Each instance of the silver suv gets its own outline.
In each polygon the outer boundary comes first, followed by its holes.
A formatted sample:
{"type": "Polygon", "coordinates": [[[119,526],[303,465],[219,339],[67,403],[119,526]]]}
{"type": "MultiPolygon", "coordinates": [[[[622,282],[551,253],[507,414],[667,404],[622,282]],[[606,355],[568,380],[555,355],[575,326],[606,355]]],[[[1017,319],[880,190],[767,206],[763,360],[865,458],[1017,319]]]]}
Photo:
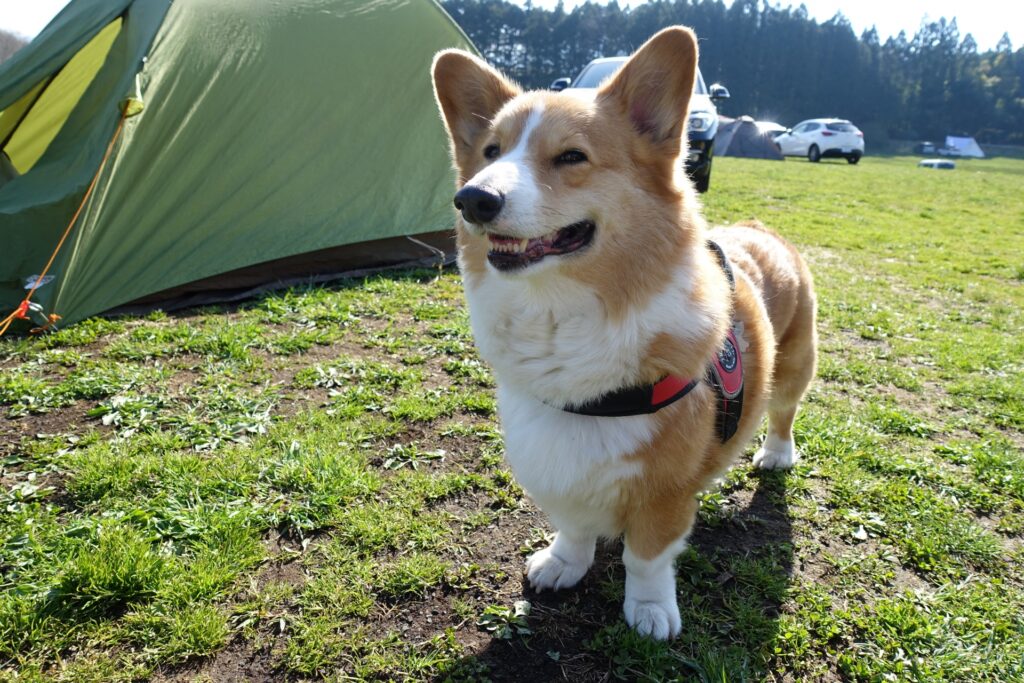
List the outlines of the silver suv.
{"type": "MultiPolygon", "coordinates": [[[[687,173],[700,193],[709,190],[715,139],[719,123],[715,102],[730,98],[729,90],[717,83],[707,87],[698,68],[693,97],[690,102],[690,114],[687,127],[688,141],[688,154],[685,164],[687,173]]],[[[585,66],[575,79],[561,78],[552,83],[551,89],[557,91],[571,90],[595,92],[599,85],[610,77],[627,61],[628,57],[597,58],[585,66]]]]}

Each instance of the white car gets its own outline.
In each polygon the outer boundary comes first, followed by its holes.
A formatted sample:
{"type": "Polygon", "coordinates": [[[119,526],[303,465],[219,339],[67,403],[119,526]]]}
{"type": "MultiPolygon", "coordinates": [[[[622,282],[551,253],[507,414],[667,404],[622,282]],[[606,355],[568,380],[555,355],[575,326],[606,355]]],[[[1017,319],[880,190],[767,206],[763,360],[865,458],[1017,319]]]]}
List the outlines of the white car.
{"type": "Polygon", "coordinates": [[[864,153],[865,146],[863,133],[855,126],[847,120],[831,118],[821,118],[803,121],[789,131],[776,137],[775,141],[784,156],[806,156],[810,162],[817,162],[822,158],[844,157],[850,164],[857,164],[864,153]]]}

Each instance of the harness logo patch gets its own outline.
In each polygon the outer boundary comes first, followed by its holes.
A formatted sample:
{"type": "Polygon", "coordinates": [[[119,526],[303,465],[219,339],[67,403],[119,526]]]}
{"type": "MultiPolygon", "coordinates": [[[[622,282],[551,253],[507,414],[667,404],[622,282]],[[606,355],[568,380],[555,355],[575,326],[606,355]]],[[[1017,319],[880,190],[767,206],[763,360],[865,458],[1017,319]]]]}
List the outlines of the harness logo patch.
{"type": "Polygon", "coordinates": [[[715,376],[722,395],[727,399],[736,398],[743,390],[743,380],[742,361],[737,340],[734,331],[730,330],[722,348],[714,358],[711,369],[715,376]]]}
{"type": "Polygon", "coordinates": [[[719,353],[719,362],[725,372],[731,372],[735,370],[737,362],[737,351],[733,344],[731,339],[727,338],[726,343],[722,350],[719,353]]]}

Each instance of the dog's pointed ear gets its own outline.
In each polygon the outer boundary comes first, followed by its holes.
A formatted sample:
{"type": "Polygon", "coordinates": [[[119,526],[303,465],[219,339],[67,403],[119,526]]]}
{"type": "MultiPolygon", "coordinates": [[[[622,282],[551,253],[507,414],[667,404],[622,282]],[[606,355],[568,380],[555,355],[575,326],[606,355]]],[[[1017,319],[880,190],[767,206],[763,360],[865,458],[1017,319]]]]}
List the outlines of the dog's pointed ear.
{"type": "Polygon", "coordinates": [[[665,29],[656,34],[640,47],[612,78],[602,86],[598,94],[599,106],[614,106],[627,115],[634,128],[658,145],[666,144],[678,154],[696,76],[698,53],[696,36],[690,28],[677,26],[665,29]]]}
{"type": "Polygon", "coordinates": [[[432,72],[435,95],[453,145],[456,161],[463,168],[470,152],[474,149],[479,137],[488,127],[493,118],[505,103],[519,94],[521,90],[482,60],[465,51],[452,49],[439,52],[433,61],[432,72]]]}

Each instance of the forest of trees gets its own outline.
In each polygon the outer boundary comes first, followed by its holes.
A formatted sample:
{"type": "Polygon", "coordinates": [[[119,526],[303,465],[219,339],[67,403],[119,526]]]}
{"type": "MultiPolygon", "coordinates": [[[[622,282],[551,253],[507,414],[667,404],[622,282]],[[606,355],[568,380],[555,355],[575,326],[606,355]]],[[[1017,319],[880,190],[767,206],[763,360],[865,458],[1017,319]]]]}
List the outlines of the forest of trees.
{"type": "MultiPolygon", "coordinates": [[[[961,37],[955,19],[924,23],[911,38],[902,33],[882,43],[874,29],[857,36],[841,14],[821,24],[811,19],[803,6],[782,8],[765,0],[735,0],[728,6],[721,0],[652,0],[624,10],[614,1],[604,5],[587,3],[568,12],[560,5],[552,10],[514,4],[506,0],[441,0],[444,6],[490,62],[527,87],[547,87],[556,77],[573,76],[594,57],[629,54],[658,29],[677,23],[695,28],[701,45],[701,68],[707,82],[721,82],[729,88],[733,98],[719,106],[722,113],[735,116],[746,114],[790,125],[808,117],[837,116],[852,119],[876,146],[890,140],[942,140],[949,134],[974,136],[982,143],[1024,145],[1024,47],[1014,51],[1009,36],[1005,34],[994,50],[981,52],[970,33],[961,37]]],[[[0,63],[24,43],[20,38],[0,31],[0,63]]]]}
{"type": "Polygon", "coordinates": [[[932,139],[942,142],[947,134],[975,136],[982,143],[1024,145],[1024,48],[1015,51],[1007,34],[992,51],[980,52],[971,34],[961,36],[954,19],[924,23],[913,37],[901,34],[882,43],[874,29],[857,36],[842,14],[820,24],[810,18],[804,6],[784,9],[765,0],[735,0],[728,7],[720,0],[655,0],[624,9],[614,1],[606,5],[587,3],[567,13],[561,4],[553,10],[513,4],[505,0],[443,0],[443,5],[490,62],[526,87],[547,87],[556,77],[576,75],[582,66],[595,57],[629,54],[658,29],[675,23],[694,27],[701,42],[701,69],[707,82],[722,82],[733,94],[719,109],[732,117],[745,114],[790,125],[808,117],[837,116],[851,119],[874,141],[932,139]]]}
{"type": "Polygon", "coordinates": [[[0,29],[0,63],[2,63],[27,43],[25,40],[18,36],[9,32],[0,29]]]}

